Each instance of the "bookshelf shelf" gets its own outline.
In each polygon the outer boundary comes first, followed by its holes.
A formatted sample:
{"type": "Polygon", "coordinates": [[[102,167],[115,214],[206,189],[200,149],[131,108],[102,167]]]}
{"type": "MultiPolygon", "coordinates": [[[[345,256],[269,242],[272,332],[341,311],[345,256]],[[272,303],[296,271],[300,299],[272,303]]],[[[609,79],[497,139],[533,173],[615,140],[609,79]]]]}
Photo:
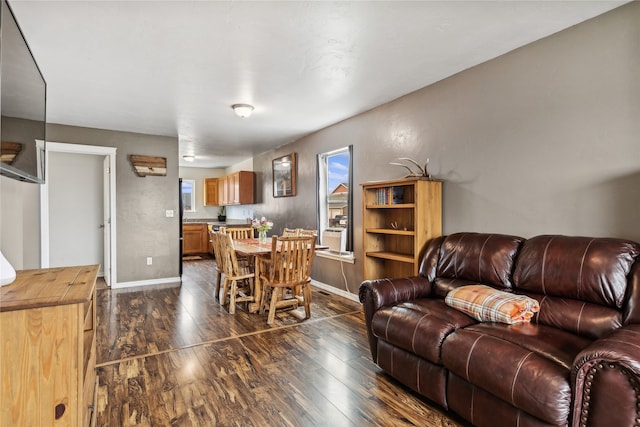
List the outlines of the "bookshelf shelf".
{"type": "Polygon", "coordinates": [[[399,230],[395,229],[375,228],[371,228],[366,230],[367,233],[378,234],[402,235],[409,236],[414,236],[415,234],[416,233],[412,230],[399,230]]]}
{"type": "Polygon", "coordinates": [[[406,179],[398,180],[369,182],[362,184],[363,192],[363,237],[364,269],[363,276],[364,280],[383,278],[417,276],[421,252],[427,241],[442,234],[442,182],[434,180],[406,179]]]}
{"type": "Polygon", "coordinates": [[[371,204],[366,206],[366,209],[412,209],[416,208],[414,203],[407,204],[409,203],[405,203],[403,204],[387,204],[389,205],[381,204],[371,204]]]}

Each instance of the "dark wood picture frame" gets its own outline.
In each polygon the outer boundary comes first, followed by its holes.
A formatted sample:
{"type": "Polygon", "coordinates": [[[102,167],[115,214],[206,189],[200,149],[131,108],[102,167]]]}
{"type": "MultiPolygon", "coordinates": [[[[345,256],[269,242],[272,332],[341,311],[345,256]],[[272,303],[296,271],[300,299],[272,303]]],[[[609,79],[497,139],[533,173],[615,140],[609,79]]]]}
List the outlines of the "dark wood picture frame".
{"type": "Polygon", "coordinates": [[[296,157],[296,153],[291,153],[291,154],[277,158],[272,161],[273,185],[273,197],[287,197],[296,196],[296,178],[297,172],[296,157]]]}

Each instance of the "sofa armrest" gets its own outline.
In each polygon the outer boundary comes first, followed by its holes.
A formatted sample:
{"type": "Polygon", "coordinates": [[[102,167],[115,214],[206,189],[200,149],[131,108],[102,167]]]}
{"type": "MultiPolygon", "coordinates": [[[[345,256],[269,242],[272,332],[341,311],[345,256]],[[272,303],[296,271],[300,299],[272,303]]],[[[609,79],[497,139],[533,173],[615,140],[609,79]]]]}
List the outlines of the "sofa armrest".
{"type": "Polygon", "coordinates": [[[376,362],[377,348],[377,339],[373,334],[371,328],[372,318],[375,312],[383,307],[393,305],[397,303],[414,299],[426,297],[432,294],[432,283],[424,277],[418,276],[403,278],[368,280],[361,283],[359,291],[359,298],[363,306],[366,326],[369,343],[373,361],[376,362]]]}
{"type": "Polygon", "coordinates": [[[607,336],[596,341],[577,355],[573,366],[572,377],[575,387],[573,418],[573,427],[588,425],[593,426],[634,425],[640,417],[640,324],[633,324],[620,328],[607,336]]]}

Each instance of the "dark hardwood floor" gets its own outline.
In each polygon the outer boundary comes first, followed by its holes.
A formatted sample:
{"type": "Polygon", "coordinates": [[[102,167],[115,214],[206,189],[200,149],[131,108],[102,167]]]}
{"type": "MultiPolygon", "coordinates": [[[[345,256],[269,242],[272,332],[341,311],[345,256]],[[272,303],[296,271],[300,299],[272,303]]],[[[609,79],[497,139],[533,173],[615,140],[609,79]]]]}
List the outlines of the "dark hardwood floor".
{"type": "Polygon", "coordinates": [[[286,312],[277,314],[273,327],[266,326],[266,316],[250,314],[240,307],[233,316],[213,297],[213,260],[185,261],[182,285],[145,287],[120,290],[100,289],[97,296],[98,308],[97,360],[99,380],[97,418],[97,426],[395,426],[463,426],[386,375],[371,361],[360,304],[317,289],[313,289],[312,318],[302,322],[286,312]]]}

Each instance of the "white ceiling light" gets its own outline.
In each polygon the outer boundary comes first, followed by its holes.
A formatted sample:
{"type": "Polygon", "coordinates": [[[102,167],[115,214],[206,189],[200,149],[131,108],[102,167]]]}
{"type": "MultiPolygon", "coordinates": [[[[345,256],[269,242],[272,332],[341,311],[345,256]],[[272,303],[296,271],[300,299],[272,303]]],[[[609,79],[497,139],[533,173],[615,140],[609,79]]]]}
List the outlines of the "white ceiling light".
{"type": "Polygon", "coordinates": [[[247,104],[235,104],[231,106],[236,114],[237,115],[242,118],[246,118],[250,116],[255,108],[251,105],[247,104]]]}
{"type": "Polygon", "coordinates": [[[195,156],[191,155],[185,155],[184,154],[183,159],[188,162],[193,162],[195,160],[195,156]]]}

